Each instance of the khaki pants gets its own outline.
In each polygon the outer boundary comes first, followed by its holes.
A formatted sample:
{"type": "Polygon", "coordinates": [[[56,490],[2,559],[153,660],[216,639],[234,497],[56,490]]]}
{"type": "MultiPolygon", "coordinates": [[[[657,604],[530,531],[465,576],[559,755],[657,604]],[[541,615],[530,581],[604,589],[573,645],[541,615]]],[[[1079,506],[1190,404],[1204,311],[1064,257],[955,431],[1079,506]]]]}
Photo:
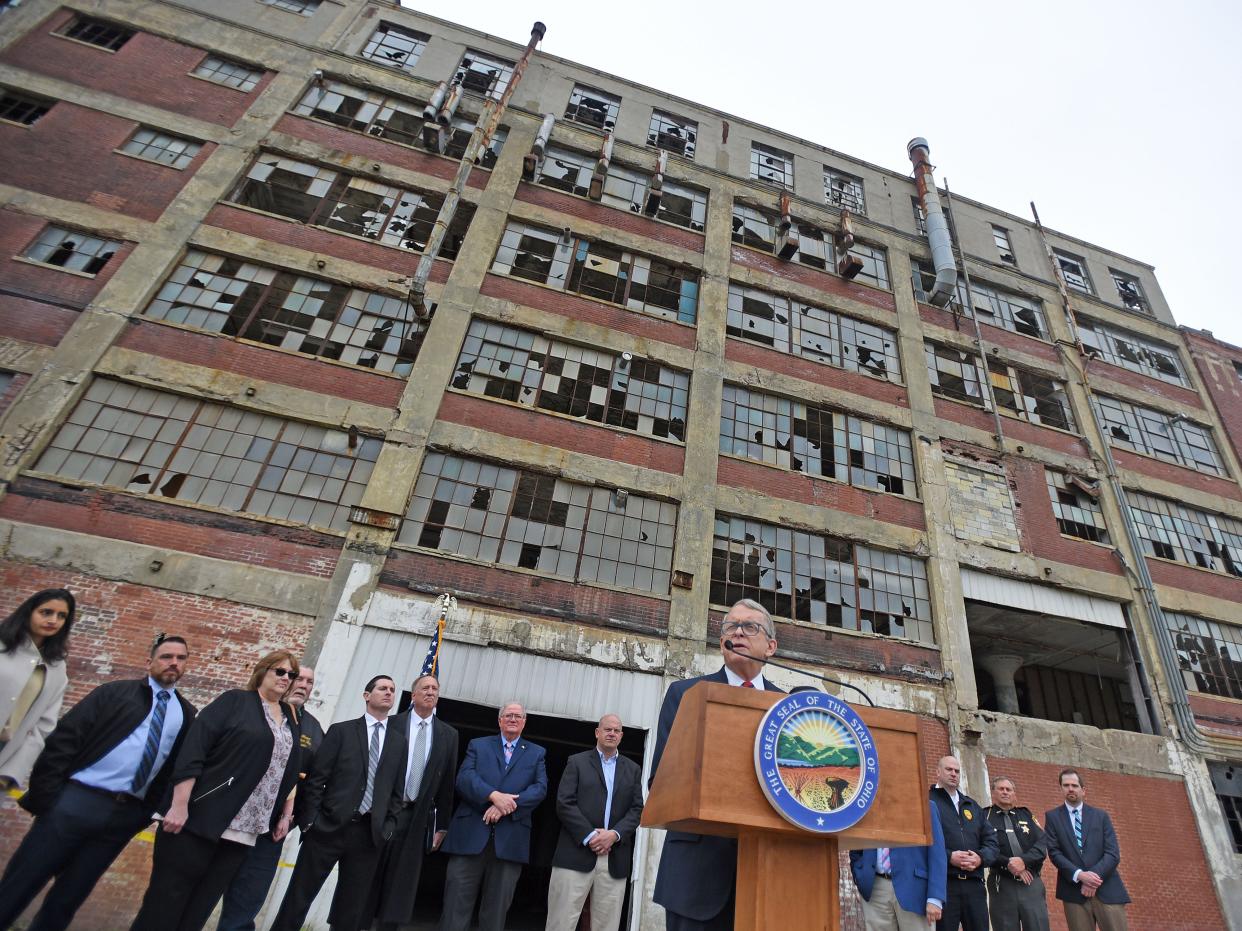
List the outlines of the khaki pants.
{"type": "Polygon", "coordinates": [[[588,873],[553,866],[549,888],[547,931],[575,931],[588,893],[591,901],[590,916],[592,931],[615,931],[619,928],[627,880],[614,878],[609,874],[608,855],[597,856],[595,868],[588,873]]]}
{"type": "Polygon", "coordinates": [[[862,902],[866,931],[927,931],[931,927],[926,920],[925,913],[918,914],[904,910],[897,900],[891,879],[876,875],[871,898],[862,902]]]}
{"type": "Polygon", "coordinates": [[[1124,904],[1106,904],[1093,897],[1080,904],[1063,901],[1065,917],[1070,931],[1094,931],[1097,927],[1103,931],[1129,931],[1124,904]]]}

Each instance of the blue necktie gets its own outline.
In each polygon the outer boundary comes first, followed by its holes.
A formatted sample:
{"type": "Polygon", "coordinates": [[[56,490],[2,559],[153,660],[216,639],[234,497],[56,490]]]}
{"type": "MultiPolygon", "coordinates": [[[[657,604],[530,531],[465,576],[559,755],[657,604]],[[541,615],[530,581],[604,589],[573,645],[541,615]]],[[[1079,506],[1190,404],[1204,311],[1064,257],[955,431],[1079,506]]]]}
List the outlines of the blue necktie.
{"type": "Polygon", "coordinates": [[[511,744],[506,742],[504,745],[505,762],[507,767],[511,763],[513,748],[511,744]]]}
{"type": "Polygon", "coordinates": [[[1080,851],[1083,847],[1083,842],[1080,818],[1080,809],[1073,809],[1071,813],[1074,833],[1077,846],[1080,851]]]}
{"type": "Polygon", "coordinates": [[[892,870],[890,854],[890,849],[885,847],[877,849],[877,872],[886,875],[891,875],[892,870]]]}
{"type": "Polygon", "coordinates": [[[160,690],[157,695],[140,764],[131,785],[131,791],[135,793],[142,792],[151,774],[159,750],[167,706],[170,696],[168,691],[160,690]]]}

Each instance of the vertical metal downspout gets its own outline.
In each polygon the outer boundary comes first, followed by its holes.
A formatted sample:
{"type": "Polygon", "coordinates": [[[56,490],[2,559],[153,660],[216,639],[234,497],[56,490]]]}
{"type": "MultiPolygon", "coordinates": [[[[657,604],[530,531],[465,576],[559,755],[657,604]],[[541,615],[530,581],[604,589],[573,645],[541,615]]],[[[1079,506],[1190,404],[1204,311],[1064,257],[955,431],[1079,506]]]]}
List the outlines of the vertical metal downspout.
{"type": "Polygon", "coordinates": [[[461,199],[461,195],[478,155],[490,140],[528,64],[533,51],[546,32],[546,25],[537,21],[532,28],[531,37],[521,57],[515,66],[507,86],[499,99],[489,95],[482,112],[469,140],[455,176],[442,204],[410,285],[410,302],[417,316],[424,319],[428,314],[425,301],[426,287],[434,262],[440,251],[461,199]]]}

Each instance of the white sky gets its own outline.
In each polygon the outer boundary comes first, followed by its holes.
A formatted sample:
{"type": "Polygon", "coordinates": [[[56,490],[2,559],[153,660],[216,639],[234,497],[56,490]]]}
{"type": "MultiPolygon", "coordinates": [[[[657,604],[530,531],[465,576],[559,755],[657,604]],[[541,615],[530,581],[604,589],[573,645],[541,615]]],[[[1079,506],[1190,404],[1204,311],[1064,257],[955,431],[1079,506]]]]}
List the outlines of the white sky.
{"type": "Polygon", "coordinates": [[[643,0],[607,3],[554,0],[522,5],[498,0],[403,0],[403,5],[522,44],[536,18],[548,25],[541,50],[758,122],[904,174],[910,170],[904,144],[915,135],[928,138],[938,178],[960,194],[1029,219],[1033,199],[1046,226],[1152,264],[1177,321],[1242,347],[1242,315],[1232,293],[1242,255],[1242,5],[1235,1],[1049,0],[1039,3],[883,0],[848,3],[695,3],[643,0]]]}

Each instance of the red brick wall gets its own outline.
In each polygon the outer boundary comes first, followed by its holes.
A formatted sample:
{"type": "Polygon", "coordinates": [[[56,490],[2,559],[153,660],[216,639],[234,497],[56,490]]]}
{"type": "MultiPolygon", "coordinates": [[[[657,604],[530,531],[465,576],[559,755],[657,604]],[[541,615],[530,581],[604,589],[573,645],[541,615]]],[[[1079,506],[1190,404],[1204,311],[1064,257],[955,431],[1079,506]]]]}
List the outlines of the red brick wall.
{"type": "Polygon", "coordinates": [[[1147,557],[1150,572],[1156,584],[1182,589],[1236,602],[1242,602],[1242,579],[1222,572],[1198,568],[1187,564],[1147,557]]]}
{"type": "Polygon", "coordinates": [[[684,228],[651,219],[642,214],[629,212],[608,206],[539,185],[522,183],[517,191],[516,200],[534,204],[578,218],[646,237],[661,243],[673,245],[702,253],[705,239],[703,234],[684,228]]]}
{"type": "Polygon", "coordinates": [[[902,407],[908,407],[908,398],[904,387],[888,381],[814,361],[760,345],[744,339],[728,338],[725,347],[726,359],[751,367],[787,375],[834,389],[874,399],[902,407]]]}
{"type": "Polygon", "coordinates": [[[62,8],[0,55],[1,62],[76,84],[218,124],[233,125],[270,81],[271,73],[266,74],[255,90],[247,93],[188,75],[206,56],[204,50],[139,31],[116,52],[50,34],[72,18],[72,12],[62,8]]]}
{"type": "Polygon", "coordinates": [[[1200,472],[1194,469],[1115,447],[1113,452],[1117,467],[1198,490],[1211,495],[1238,500],[1242,498],[1242,491],[1234,480],[1200,472]]]}
{"type": "MultiPolygon", "coordinates": [[[[980,321],[980,330],[984,343],[990,347],[999,346],[1020,351],[1027,355],[1039,358],[1051,363],[1060,363],[1060,356],[1055,347],[1048,342],[980,321]]],[[[946,310],[922,303],[918,303],[919,314],[923,321],[946,329],[962,333],[973,338],[974,334],[974,322],[968,317],[960,317],[946,310]]]]}
{"type": "MultiPolygon", "coordinates": [[[[1098,359],[1088,358],[1088,373],[1165,399],[1194,408],[1205,408],[1203,400],[1192,390],[1141,374],[1098,359]]],[[[1132,392],[1126,392],[1123,396],[1124,400],[1143,403],[1142,397],[1132,392]]],[[[1097,384],[1101,393],[1109,393],[1104,387],[1097,384]]]]}
{"type": "Polygon", "coordinates": [[[733,244],[731,250],[731,260],[734,265],[772,274],[784,279],[817,289],[829,297],[847,298],[884,310],[895,311],[895,300],[892,293],[867,285],[849,281],[796,261],[784,261],[771,254],[733,244]]]}
{"type": "MultiPolygon", "coordinates": [[[[1033,424],[1019,418],[1002,416],[1002,428],[1007,439],[1023,443],[1027,443],[1086,458],[1089,454],[1085,444],[1080,438],[1066,432],[1033,424]]],[[[996,427],[992,413],[976,406],[936,396],[934,403],[936,415],[942,419],[983,430],[994,435],[996,427]]]]}
{"type": "Polygon", "coordinates": [[[6,154],[0,161],[0,182],[67,200],[78,201],[146,220],[156,220],[215,147],[214,143],[205,143],[195,159],[183,171],[114,152],[142,124],[61,101],[34,125],[26,128],[0,123],[0,147],[6,154]]]}
{"type": "Polygon", "coordinates": [[[1196,719],[1202,726],[1235,738],[1242,738],[1242,702],[1204,693],[1190,692],[1189,702],[1196,719]]]}
{"type": "MultiPolygon", "coordinates": [[[[1023,551],[1064,564],[1112,574],[1122,574],[1122,567],[1109,548],[1062,534],[1054,516],[1043,465],[1032,460],[1009,457],[1005,460],[1006,471],[1010,479],[1015,500],[1017,523],[1021,538],[1023,551]]],[[[1110,533],[1121,532],[1110,528],[1110,533]]]]}
{"type": "Polygon", "coordinates": [[[6,291],[81,308],[89,303],[121,265],[132,250],[132,244],[123,243],[112,258],[95,277],[86,277],[52,267],[12,260],[14,256],[22,256],[37,239],[49,222],[42,218],[7,210],[0,210],[0,281],[6,291]]]}
{"type": "Polygon", "coordinates": [[[1242,380],[1234,366],[1235,361],[1242,363],[1242,349],[1217,341],[1198,332],[1183,328],[1182,330],[1201,378],[1225,428],[1226,437],[1217,436],[1217,441],[1222,444],[1229,441],[1236,452],[1242,452],[1242,380]]]}
{"type": "Polygon", "coordinates": [[[78,318],[78,312],[38,301],[0,294],[0,332],[10,338],[46,346],[56,346],[78,318]]]}
{"type": "MultiPolygon", "coordinates": [[[[1109,812],[1121,847],[1120,873],[1133,901],[1126,909],[1131,931],[1214,931],[1225,926],[1183,782],[1178,779],[1168,779],[1084,770],[1079,770],[1087,791],[1086,802],[1109,812]]],[[[1043,825],[1045,812],[1064,802],[1058,786],[1059,765],[991,757],[987,758],[991,778],[1006,774],[1015,780],[1019,804],[1029,806],[1043,825]]],[[[1054,899],[1056,880],[1054,868],[1046,861],[1042,874],[1048,897],[1053,929],[1066,929],[1061,903],[1054,899]]],[[[975,786],[972,794],[982,803],[986,793],[975,786]]],[[[1075,765],[1071,757],[1065,765],[1075,765]]]]}

